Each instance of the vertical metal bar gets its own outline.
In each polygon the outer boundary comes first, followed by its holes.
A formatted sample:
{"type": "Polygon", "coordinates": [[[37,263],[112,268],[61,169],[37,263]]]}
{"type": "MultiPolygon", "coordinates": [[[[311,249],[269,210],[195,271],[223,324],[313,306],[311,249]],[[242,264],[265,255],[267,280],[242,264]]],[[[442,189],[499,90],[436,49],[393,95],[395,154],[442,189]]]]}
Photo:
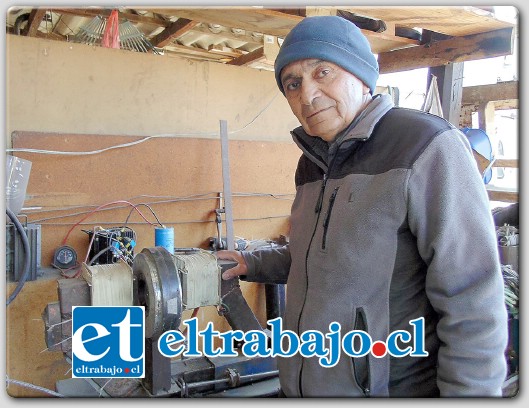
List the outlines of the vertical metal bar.
{"type": "Polygon", "coordinates": [[[223,185],[225,208],[226,227],[227,249],[230,250],[235,250],[234,240],[233,223],[232,200],[229,161],[229,145],[227,127],[227,120],[220,120],[221,151],[222,162],[223,185]]]}

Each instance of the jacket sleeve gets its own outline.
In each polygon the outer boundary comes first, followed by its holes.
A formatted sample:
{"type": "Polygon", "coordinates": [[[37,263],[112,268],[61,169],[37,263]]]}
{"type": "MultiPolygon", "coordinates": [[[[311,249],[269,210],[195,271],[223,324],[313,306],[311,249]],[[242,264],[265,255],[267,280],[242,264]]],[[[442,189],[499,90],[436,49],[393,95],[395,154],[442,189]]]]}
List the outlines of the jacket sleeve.
{"type": "Polygon", "coordinates": [[[269,248],[252,251],[242,251],[241,253],[245,260],[248,268],[248,275],[241,276],[241,280],[246,280],[252,282],[268,283],[285,284],[288,277],[291,261],[290,253],[288,245],[275,248],[269,248]]]}
{"type": "Polygon", "coordinates": [[[440,318],[437,328],[440,343],[437,380],[441,396],[501,396],[502,385],[506,376],[505,351],[508,339],[507,314],[504,297],[503,281],[498,254],[496,234],[487,194],[468,141],[461,132],[452,129],[437,136],[423,152],[413,165],[408,181],[408,214],[410,227],[417,239],[418,250],[428,266],[426,281],[426,294],[440,318]]]}

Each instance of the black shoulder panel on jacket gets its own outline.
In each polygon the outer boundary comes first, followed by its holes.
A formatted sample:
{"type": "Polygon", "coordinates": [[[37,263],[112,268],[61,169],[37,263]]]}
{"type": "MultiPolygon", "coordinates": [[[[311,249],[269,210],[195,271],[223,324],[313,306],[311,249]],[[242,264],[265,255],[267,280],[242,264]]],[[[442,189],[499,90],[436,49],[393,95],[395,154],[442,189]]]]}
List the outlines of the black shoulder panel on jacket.
{"type": "Polygon", "coordinates": [[[355,142],[351,148],[340,149],[336,157],[337,166],[332,166],[338,171],[330,175],[331,178],[340,178],[352,173],[367,174],[379,174],[397,168],[411,168],[413,164],[435,137],[443,132],[455,128],[449,122],[437,116],[416,110],[401,108],[393,108],[384,115],[376,126],[370,138],[366,141],[355,142]]]}
{"type": "Polygon", "coordinates": [[[299,159],[298,164],[295,175],[295,179],[296,187],[308,183],[323,179],[323,170],[303,154],[299,159]]]}

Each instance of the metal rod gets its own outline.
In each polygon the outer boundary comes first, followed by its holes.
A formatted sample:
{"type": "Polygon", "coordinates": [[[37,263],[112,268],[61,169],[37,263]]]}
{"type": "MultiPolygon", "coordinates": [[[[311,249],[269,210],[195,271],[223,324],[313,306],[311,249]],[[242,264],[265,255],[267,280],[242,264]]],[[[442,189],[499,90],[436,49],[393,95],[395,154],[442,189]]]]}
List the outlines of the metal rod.
{"type": "MultiPolygon", "coordinates": [[[[226,383],[230,382],[230,378],[221,378],[221,379],[202,381],[190,383],[186,384],[187,388],[194,388],[211,385],[226,383]]],[[[278,375],[278,371],[276,370],[274,371],[265,372],[261,373],[251,374],[240,376],[240,381],[251,381],[278,375]]]]}
{"type": "Polygon", "coordinates": [[[233,223],[232,200],[229,160],[229,145],[227,127],[227,120],[220,120],[221,151],[222,159],[223,188],[224,192],[225,209],[227,244],[227,250],[235,250],[234,240],[233,223]]]}

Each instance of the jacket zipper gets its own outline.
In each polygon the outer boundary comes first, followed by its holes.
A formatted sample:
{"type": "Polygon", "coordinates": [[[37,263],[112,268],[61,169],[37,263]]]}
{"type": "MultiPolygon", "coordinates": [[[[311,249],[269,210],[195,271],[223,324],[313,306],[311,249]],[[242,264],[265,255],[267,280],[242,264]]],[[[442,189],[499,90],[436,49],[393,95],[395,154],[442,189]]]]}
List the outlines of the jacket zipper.
{"type": "MultiPolygon", "coordinates": [[[[369,354],[362,357],[352,357],[353,363],[354,375],[355,381],[366,397],[370,397],[370,375],[369,358],[369,354]]],[[[368,333],[368,327],[364,309],[360,307],[356,309],[355,315],[355,323],[354,330],[360,330],[368,333]]]]}
{"type": "Polygon", "coordinates": [[[327,174],[324,174],[323,177],[323,182],[321,187],[320,192],[315,209],[315,213],[319,213],[321,211],[324,193],[327,181],[327,174]]]}
{"type": "MultiPolygon", "coordinates": [[[[310,250],[315,234],[317,230],[323,199],[324,194],[327,181],[327,173],[324,173],[323,178],[322,184],[319,196],[316,205],[315,209],[315,213],[318,214],[313,232],[307,249],[305,261],[305,270],[307,281],[307,288],[308,286],[308,259],[310,250]]],[[[303,362],[302,358],[299,373],[299,393],[300,397],[303,397],[302,388],[302,378],[303,362]]],[[[301,318],[306,301],[306,290],[305,295],[298,319],[297,330],[299,334],[300,328],[301,318]]]]}
{"type": "Polygon", "coordinates": [[[323,251],[326,247],[327,232],[331,214],[335,201],[339,188],[340,187],[336,187],[333,192],[329,200],[329,204],[328,211],[324,220],[323,226],[324,230],[323,231],[322,247],[323,251]]]}

